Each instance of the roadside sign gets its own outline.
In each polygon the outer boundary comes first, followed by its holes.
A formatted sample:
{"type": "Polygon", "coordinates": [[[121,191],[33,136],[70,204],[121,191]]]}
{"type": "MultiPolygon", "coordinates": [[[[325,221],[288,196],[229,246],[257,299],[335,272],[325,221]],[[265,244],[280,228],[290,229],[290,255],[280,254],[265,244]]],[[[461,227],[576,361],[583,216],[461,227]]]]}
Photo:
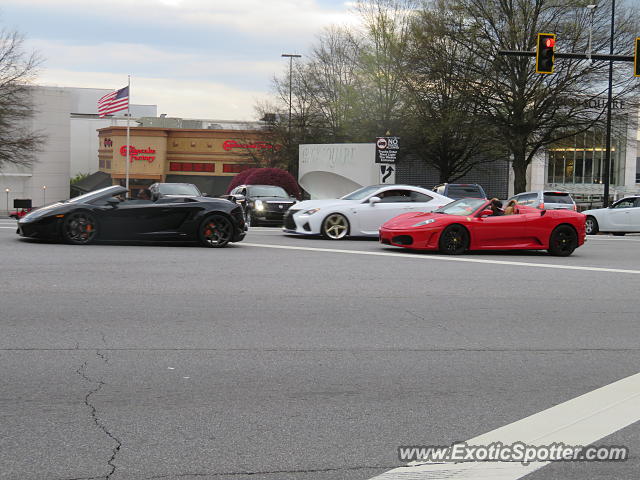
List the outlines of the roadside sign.
{"type": "Polygon", "coordinates": [[[386,165],[383,164],[379,166],[380,172],[380,179],[379,184],[395,184],[395,166],[390,164],[386,165]]]}
{"type": "Polygon", "coordinates": [[[399,148],[399,137],[377,137],[376,144],[376,152],[375,163],[395,164],[399,148]]]}

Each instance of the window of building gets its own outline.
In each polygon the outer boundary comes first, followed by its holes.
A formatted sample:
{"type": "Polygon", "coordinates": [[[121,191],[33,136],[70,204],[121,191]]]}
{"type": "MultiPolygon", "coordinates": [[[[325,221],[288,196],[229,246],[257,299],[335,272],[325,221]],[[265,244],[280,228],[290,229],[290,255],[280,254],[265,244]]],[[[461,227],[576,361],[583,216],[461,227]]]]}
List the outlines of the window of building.
{"type": "Polygon", "coordinates": [[[170,171],[175,171],[198,172],[207,172],[207,173],[215,171],[215,163],[187,162],[170,162],[170,171]]]}
{"type": "Polygon", "coordinates": [[[241,172],[250,168],[252,168],[252,165],[246,164],[223,164],[223,173],[237,173],[241,172]]]}

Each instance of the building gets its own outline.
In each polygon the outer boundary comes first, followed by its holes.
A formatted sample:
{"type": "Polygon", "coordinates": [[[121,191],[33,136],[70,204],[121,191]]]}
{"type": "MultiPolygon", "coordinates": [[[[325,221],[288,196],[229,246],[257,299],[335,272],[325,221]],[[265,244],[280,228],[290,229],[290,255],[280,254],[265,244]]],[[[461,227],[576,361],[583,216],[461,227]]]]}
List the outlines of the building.
{"type": "MultiPolygon", "coordinates": [[[[192,183],[211,196],[216,196],[225,193],[227,186],[234,175],[245,169],[256,165],[255,152],[272,149],[277,147],[265,141],[265,132],[260,130],[163,128],[153,127],[130,127],[130,137],[131,159],[129,163],[129,183],[131,196],[136,196],[139,190],[147,187],[155,182],[169,182],[192,183]]],[[[99,129],[98,133],[99,143],[98,159],[100,172],[110,175],[113,184],[125,185],[127,172],[126,127],[116,126],[99,129]]]]}
{"type": "MultiPolygon", "coordinates": [[[[96,130],[107,126],[127,124],[125,116],[99,118],[97,114],[97,100],[111,90],[103,89],[34,86],[31,90],[32,99],[36,112],[33,118],[25,122],[24,128],[43,132],[46,136],[46,141],[41,151],[36,153],[36,161],[31,168],[23,168],[5,164],[0,172],[0,191],[7,193],[0,211],[12,209],[13,199],[31,199],[34,206],[40,206],[44,204],[69,198],[69,179],[79,174],[88,174],[98,170],[98,138],[96,130]]],[[[131,116],[154,116],[158,113],[156,105],[137,105],[131,104],[131,116]]]]}

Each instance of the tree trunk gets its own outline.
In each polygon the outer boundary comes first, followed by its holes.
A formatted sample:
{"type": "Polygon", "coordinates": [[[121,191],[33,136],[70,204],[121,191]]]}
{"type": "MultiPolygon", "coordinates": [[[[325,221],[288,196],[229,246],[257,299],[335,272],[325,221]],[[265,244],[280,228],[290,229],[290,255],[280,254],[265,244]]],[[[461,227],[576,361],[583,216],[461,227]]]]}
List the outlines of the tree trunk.
{"type": "Polygon", "coordinates": [[[513,161],[514,177],[514,194],[518,194],[527,190],[527,161],[526,150],[524,146],[517,146],[512,153],[514,157],[513,161]]]}

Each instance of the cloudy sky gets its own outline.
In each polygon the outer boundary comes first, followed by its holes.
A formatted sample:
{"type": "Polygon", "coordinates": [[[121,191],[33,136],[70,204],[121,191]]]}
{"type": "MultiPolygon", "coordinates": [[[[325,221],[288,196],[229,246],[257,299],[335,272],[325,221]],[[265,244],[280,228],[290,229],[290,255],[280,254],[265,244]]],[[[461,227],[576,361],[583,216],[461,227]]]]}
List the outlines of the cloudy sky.
{"type": "Polygon", "coordinates": [[[254,104],[270,95],[272,77],[288,71],[288,60],[281,57],[282,52],[306,54],[322,29],[328,26],[353,24],[356,20],[351,3],[346,0],[32,0],[3,0],[0,4],[0,23],[3,27],[18,30],[26,36],[26,48],[37,50],[45,60],[37,83],[47,85],[116,89],[126,85],[128,73],[132,76],[131,103],[158,105],[158,113],[189,118],[240,120],[256,120],[254,104]]]}

